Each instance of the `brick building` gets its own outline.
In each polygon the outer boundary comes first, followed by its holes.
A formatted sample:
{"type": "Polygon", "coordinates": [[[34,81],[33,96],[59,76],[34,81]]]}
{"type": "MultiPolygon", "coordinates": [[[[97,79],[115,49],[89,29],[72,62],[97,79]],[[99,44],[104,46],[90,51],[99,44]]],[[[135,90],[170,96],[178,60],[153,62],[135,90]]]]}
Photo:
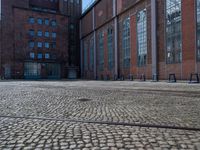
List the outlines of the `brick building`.
{"type": "Polygon", "coordinates": [[[191,73],[200,73],[200,0],[97,0],[82,16],[80,21],[81,56],[81,77],[89,79],[105,79],[117,77],[121,77],[128,78],[133,75],[136,78],[140,78],[143,74],[149,79],[159,77],[159,79],[168,79],[169,74],[175,74],[178,79],[188,79],[191,73]]]}
{"type": "Polygon", "coordinates": [[[1,33],[0,66],[0,73],[1,77],[9,79],[10,78],[22,78],[29,79],[46,78],[51,79],[62,78],[66,78],[68,71],[79,66],[79,20],[81,13],[81,0],[11,0],[1,0],[1,33]]]}

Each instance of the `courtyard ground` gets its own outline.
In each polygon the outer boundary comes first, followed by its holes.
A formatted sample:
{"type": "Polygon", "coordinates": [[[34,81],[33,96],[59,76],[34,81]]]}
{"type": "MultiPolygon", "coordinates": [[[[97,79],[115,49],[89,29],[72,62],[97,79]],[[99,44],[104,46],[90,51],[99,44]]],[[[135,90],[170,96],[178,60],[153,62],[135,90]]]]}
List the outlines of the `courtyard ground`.
{"type": "Polygon", "coordinates": [[[193,149],[200,150],[200,85],[183,83],[170,84],[165,82],[160,82],[156,83],[152,82],[112,81],[0,81],[0,149],[10,150],[11,149],[54,149],[64,149],[105,150],[120,149],[122,150],[137,149],[141,150],[146,149],[167,149],[193,149]]]}

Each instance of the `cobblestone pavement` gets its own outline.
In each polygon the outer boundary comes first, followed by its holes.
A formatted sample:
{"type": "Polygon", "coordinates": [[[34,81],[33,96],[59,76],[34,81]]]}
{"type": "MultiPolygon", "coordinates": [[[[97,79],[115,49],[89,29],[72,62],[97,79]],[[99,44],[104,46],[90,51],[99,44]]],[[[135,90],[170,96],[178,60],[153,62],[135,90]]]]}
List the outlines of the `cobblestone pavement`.
{"type": "Polygon", "coordinates": [[[88,150],[92,149],[96,150],[135,149],[141,150],[146,149],[167,149],[194,149],[199,147],[200,137],[200,132],[177,130],[162,129],[146,128],[132,127],[122,126],[112,126],[97,124],[75,123],[71,122],[57,121],[21,119],[1,119],[0,130],[0,148],[3,149],[18,149],[22,148],[27,150],[30,149],[72,149],[79,149],[88,150]]]}
{"type": "Polygon", "coordinates": [[[182,127],[200,128],[200,84],[195,84],[179,83],[175,84],[144,82],[130,82],[126,81],[120,82],[76,81],[72,82],[64,81],[12,81],[8,82],[0,82],[0,149],[11,149],[15,148],[34,149],[92,149],[170,149],[200,149],[200,131],[193,131],[153,128],[149,128],[132,126],[112,125],[97,123],[86,123],[76,122],[79,120],[95,121],[99,122],[103,121],[106,122],[154,125],[160,125],[182,127]],[[34,119],[34,117],[51,118],[46,120],[42,119],[34,119]],[[21,118],[13,118],[16,116],[21,118]],[[28,119],[23,117],[30,117],[28,119]]]}

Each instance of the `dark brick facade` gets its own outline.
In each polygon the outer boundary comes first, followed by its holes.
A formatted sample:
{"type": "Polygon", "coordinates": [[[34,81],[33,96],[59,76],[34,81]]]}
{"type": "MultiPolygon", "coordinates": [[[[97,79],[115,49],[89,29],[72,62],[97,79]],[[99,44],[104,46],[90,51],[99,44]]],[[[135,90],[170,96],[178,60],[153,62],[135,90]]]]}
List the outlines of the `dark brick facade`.
{"type": "MultiPolygon", "coordinates": [[[[143,74],[149,79],[152,79],[153,74],[152,67],[152,61],[155,61],[152,57],[152,22],[153,16],[151,16],[152,8],[152,0],[100,0],[95,3],[89,10],[82,15],[81,22],[82,60],[82,64],[84,64],[84,50],[83,46],[85,42],[87,43],[95,34],[96,36],[95,43],[94,47],[96,60],[96,65],[93,69],[97,71],[91,72],[83,67],[82,68],[82,77],[90,79],[93,77],[97,76],[99,80],[102,76],[105,79],[108,74],[112,79],[116,73],[118,77],[124,76],[126,79],[131,74],[138,78],[143,74]],[[137,26],[136,22],[137,18],[137,13],[142,9],[146,9],[147,19],[147,61],[145,66],[139,67],[137,63],[137,26]],[[130,68],[124,69],[122,59],[122,36],[123,38],[122,23],[126,17],[130,17],[130,29],[131,35],[130,39],[131,47],[131,64],[130,68]],[[117,41],[117,47],[112,48],[117,52],[117,62],[115,59],[115,63],[117,63],[117,67],[110,71],[109,72],[107,68],[108,64],[107,35],[107,30],[110,26],[113,28],[113,32],[118,30],[118,33],[113,35],[117,35],[117,38],[113,37],[113,39],[118,39],[113,41],[113,45],[115,45],[115,41],[117,41]],[[102,30],[104,34],[104,67],[103,71],[99,71],[98,66],[99,61],[98,58],[98,46],[99,40],[98,35],[102,30]],[[117,30],[114,30],[115,25],[115,20],[117,20],[117,30]],[[93,22],[94,20],[94,29],[93,26],[93,22]],[[95,19],[93,20],[93,14],[95,19]],[[113,13],[116,11],[116,14],[113,13]]],[[[156,19],[157,37],[156,35],[157,43],[157,73],[160,79],[168,79],[168,75],[171,73],[175,73],[178,79],[184,80],[189,79],[191,73],[200,73],[200,63],[196,59],[196,53],[197,49],[196,44],[196,0],[182,0],[181,5],[181,25],[182,47],[182,62],[178,63],[166,64],[166,37],[165,30],[166,26],[165,17],[165,0],[156,0],[156,19]]],[[[90,50],[88,46],[88,53],[89,55],[90,50]]],[[[88,56],[88,64],[90,64],[88,56]]]]}
{"type": "Polygon", "coordinates": [[[71,66],[75,67],[79,67],[79,41],[72,44],[68,44],[73,41],[77,41],[79,30],[78,22],[81,12],[81,1],[74,1],[73,3],[69,1],[59,0],[52,1],[48,0],[19,0],[21,1],[13,0],[2,0],[2,10],[1,33],[1,78],[25,78],[26,70],[25,64],[27,63],[38,64],[39,72],[38,78],[49,78],[49,75],[55,74],[54,67],[57,66],[56,70],[57,72],[56,78],[67,78],[67,68],[71,66]],[[30,36],[29,30],[33,30],[35,36],[30,36]],[[42,48],[37,47],[38,42],[42,42],[42,48]],[[29,20],[30,17],[34,19],[34,23],[30,23],[29,20]],[[37,34],[38,30],[42,32],[42,36],[38,36],[37,34]],[[33,42],[34,46],[29,48],[29,42],[33,42]],[[42,24],[37,23],[37,19],[42,19],[42,24]],[[35,53],[33,58],[30,57],[30,53],[35,53]],[[49,36],[45,36],[45,32],[49,32],[49,36]],[[56,34],[56,37],[52,38],[52,34],[56,34]],[[41,54],[42,58],[39,58],[38,54],[41,54]],[[76,52],[72,55],[71,50],[76,52]],[[45,19],[49,21],[45,24],[45,19]],[[55,25],[51,24],[55,21],[55,25]],[[73,34],[72,34],[71,30],[73,30],[73,34]],[[47,47],[45,46],[47,42],[47,47]]]}

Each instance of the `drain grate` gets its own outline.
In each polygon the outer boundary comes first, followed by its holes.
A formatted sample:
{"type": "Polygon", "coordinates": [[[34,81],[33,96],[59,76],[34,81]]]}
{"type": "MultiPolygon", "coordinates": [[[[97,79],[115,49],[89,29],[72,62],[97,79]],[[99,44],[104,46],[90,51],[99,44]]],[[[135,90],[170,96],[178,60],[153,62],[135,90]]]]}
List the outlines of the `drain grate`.
{"type": "Polygon", "coordinates": [[[91,101],[92,99],[85,98],[81,98],[79,99],[78,100],[78,101],[83,102],[91,101]]]}

